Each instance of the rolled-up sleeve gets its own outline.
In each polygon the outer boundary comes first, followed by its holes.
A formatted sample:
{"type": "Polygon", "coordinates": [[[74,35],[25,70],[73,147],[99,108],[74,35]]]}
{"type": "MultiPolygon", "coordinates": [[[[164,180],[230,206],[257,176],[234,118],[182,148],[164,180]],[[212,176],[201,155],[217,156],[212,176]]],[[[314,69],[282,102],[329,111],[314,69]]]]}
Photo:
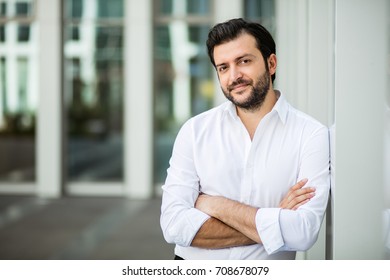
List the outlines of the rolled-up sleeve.
{"type": "Polygon", "coordinates": [[[279,220],[280,208],[262,208],[257,211],[256,218],[256,225],[258,233],[262,240],[263,245],[268,254],[275,252],[280,249],[284,244],[284,240],[280,228],[279,224],[279,220]]]}
{"type": "Polygon", "coordinates": [[[280,251],[306,251],[316,242],[325,213],[327,206],[330,186],[329,163],[329,136],[327,127],[322,127],[313,132],[304,143],[300,157],[300,166],[298,180],[308,178],[309,180],[306,186],[312,186],[316,188],[316,194],[311,200],[294,211],[292,210],[276,208],[267,208],[259,209],[256,216],[256,225],[258,233],[268,254],[271,254],[280,251]]]}
{"type": "Polygon", "coordinates": [[[196,234],[205,221],[210,218],[208,215],[194,208],[195,203],[199,195],[199,179],[194,164],[193,155],[191,122],[189,120],[180,130],[176,139],[170,161],[170,166],[167,172],[167,177],[163,189],[160,223],[165,240],[169,243],[173,243],[182,246],[190,246],[193,239],[196,234]]]}

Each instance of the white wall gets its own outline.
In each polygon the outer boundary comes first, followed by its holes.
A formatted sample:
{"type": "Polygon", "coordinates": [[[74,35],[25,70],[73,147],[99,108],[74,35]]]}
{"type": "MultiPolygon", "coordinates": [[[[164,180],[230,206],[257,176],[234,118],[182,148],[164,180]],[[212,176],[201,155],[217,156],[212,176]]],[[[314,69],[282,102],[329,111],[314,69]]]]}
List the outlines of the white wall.
{"type": "Polygon", "coordinates": [[[299,109],[308,113],[330,127],[332,132],[333,175],[332,180],[332,213],[328,227],[331,237],[325,240],[324,227],[314,248],[304,254],[300,258],[313,259],[321,259],[325,257],[325,251],[329,252],[328,258],[339,259],[379,259],[384,257],[383,228],[383,220],[384,168],[383,164],[384,140],[384,94],[387,89],[387,59],[389,50],[387,32],[389,7],[387,1],[321,0],[277,0],[277,54],[279,61],[276,87],[284,91],[289,101],[299,109]]]}
{"type": "Polygon", "coordinates": [[[333,259],[383,259],[382,219],[383,205],[383,154],[384,124],[383,111],[387,80],[386,73],[387,41],[386,22],[387,0],[366,1],[362,0],[337,0],[336,5],[335,75],[335,116],[336,124],[333,142],[335,155],[334,163],[335,167],[333,192],[333,259]]]}
{"type": "Polygon", "coordinates": [[[277,33],[276,37],[277,47],[278,66],[276,82],[276,87],[280,88],[285,94],[290,102],[299,109],[311,115],[326,125],[332,124],[334,112],[333,76],[334,68],[333,62],[334,58],[333,50],[334,38],[334,0],[276,0],[276,7],[277,33]]]}
{"type": "MultiPolygon", "coordinates": [[[[333,90],[334,56],[333,50],[334,42],[334,0],[276,0],[276,7],[277,33],[275,38],[277,46],[278,67],[275,87],[282,91],[292,105],[316,118],[325,125],[329,126],[333,123],[334,115],[334,94],[333,90]]],[[[298,259],[326,259],[326,224],[324,220],[317,243],[307,252],[298,254],[298,259]]]]}

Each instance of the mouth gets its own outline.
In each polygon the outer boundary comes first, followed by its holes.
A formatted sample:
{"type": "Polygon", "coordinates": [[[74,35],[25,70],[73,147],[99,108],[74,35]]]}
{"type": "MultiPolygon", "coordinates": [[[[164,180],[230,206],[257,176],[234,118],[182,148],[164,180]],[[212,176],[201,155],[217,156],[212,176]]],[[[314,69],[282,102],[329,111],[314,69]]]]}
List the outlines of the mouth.
{"type": "Polygon", "coordinates": [[[227,89],[229,92],[233,92],[234,91],[240,93],[246,89],[247,87],[252,85],[252,84],[251,80],[243,79],[241,78],[235,81],[227,87],[227,89]]]}
{"type": "Polygon", "coordinates": [[[243,91],[249,86],[251,85],[246,83],[241,83],[243,84],[239,84],[234,86],[229,87],[229,91],[232,92],[234,91],[239,93],[243,91]]]}

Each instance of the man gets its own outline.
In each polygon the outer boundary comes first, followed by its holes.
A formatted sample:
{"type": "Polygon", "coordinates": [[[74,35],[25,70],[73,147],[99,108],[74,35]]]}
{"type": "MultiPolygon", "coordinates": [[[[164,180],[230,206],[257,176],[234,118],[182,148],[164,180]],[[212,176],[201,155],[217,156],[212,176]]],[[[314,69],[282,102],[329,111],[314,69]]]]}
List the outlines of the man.
{"type": "Polygon", "coordinates": [[[327,128],[314,119],[290,106],[283,95],[273,87],[277,63],[274,41],[268,31],[258,24],[246,22],[242,19],[234,19],[214,26],[210,31],[207,44],[210,59],[216,70],[222,90],[228,101],[221,105],[192,118],[183,125],[176,139],[163,191],[161,225],[165,239],[176,244],[175,253],[178,259],[294,259],[296,252],[309,249],[316,241],[328,201],[329,187],[329,140],[327,128]]]}

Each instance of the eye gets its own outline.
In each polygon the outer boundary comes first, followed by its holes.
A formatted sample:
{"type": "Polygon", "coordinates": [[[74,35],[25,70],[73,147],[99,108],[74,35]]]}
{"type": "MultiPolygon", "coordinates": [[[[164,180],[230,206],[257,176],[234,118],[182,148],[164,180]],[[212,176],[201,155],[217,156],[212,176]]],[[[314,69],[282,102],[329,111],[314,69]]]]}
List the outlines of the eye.
{"type": "Polygon", "coordinates": [[[228,68],[224,65],[222,65],[217,68],[217,69],[219,73],[222,73],[226,71],[227,69],[228,68]]]}
{"type": "Polygon", "coordinates": [[[251,60],[246,58],[244,59],[242,59],[238,62],[241,64],[247,64],[251,62],[251,60]]]}

